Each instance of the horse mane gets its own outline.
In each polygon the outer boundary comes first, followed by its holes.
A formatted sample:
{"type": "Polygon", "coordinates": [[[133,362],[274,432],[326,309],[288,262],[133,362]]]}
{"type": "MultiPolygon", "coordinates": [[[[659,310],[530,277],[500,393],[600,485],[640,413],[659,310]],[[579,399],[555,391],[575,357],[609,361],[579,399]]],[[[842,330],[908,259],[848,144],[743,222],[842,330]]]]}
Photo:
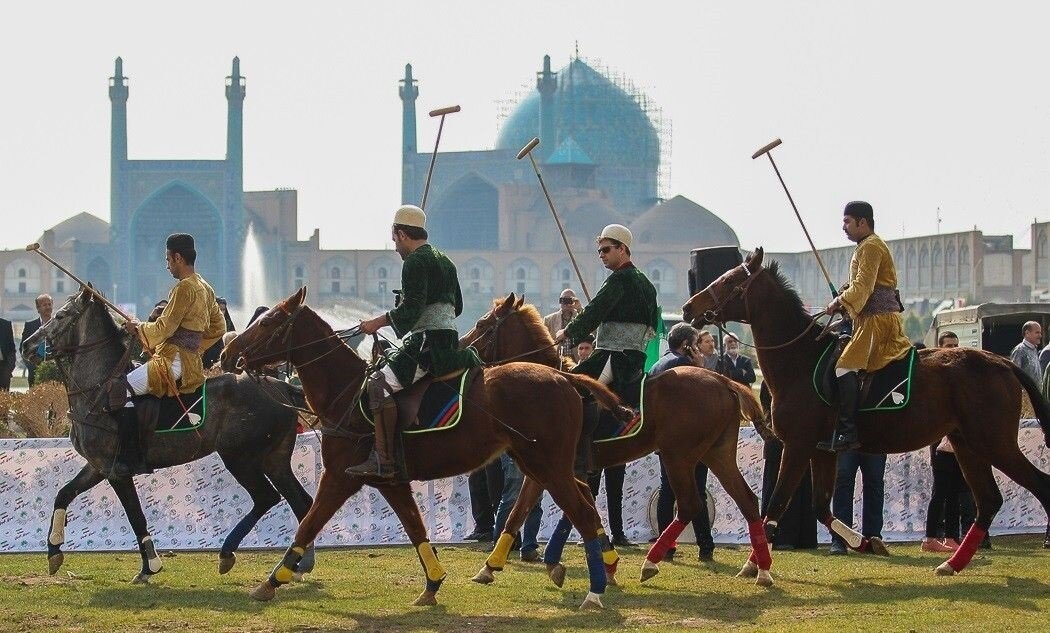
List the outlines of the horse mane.
{"type": "Polygon", "coordinates": [[[803,301],[792,283],[781,269],[779,261],[773,259],[766,268],[774,280],[777,285],[783,292],[789,304],[798,312],[811,316],[805,308],[803,301]]]}
{"type": "Polygon", "coordinates": [[[548,342],[553,344],[554,340],[547,328],[543,322],[543,318],[540,314],[536,306],[531,304],[524,304],[516,310],[529,333],[537,340],[541,342],[548,342]]]}

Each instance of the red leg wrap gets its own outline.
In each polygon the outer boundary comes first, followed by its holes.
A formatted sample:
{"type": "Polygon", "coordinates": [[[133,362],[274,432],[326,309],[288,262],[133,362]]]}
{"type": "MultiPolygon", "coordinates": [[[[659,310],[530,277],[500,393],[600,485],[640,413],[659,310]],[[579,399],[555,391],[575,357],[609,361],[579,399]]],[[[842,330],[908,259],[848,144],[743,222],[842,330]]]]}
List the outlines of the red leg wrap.
{"type": "Polygon", "coordinates": [[[765,570],[769,570],[772,562],[763,522],[759,520],[748,523],[748,528],[752,549],[751,561],[757,564],[760,569],[765,570]]]}
{"type": "Polygon", "coordinates": [[[968,565],[979,546],[987,534],[988,531],[974,523],[970,528],[961,544],[947,562],[950,567],[957,572],[961,571],[968,565]]]}
{"type": "Polygon", "coordinates": [[[658,563],[662,561],[667,551],[672,547],[674,547],[677,539],[685,528],[687,524],[680,521],[676,518],[671,522],[650,549],[647,555],[647,559],[653,563],[658,563]]]}

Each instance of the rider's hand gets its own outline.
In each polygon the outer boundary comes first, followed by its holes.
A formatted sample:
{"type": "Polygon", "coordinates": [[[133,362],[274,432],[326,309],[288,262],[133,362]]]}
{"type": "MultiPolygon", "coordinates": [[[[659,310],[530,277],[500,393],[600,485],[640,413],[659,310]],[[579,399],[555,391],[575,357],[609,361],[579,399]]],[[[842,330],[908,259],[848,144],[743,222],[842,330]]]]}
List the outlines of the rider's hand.
{"type": "Polygon", "coordinates": [[[832,315],[842,310],[841,304],[838,298],[837,298],[830,302],[824,311],[828,315],[832,315]]]}
{"type": "Polygon", "coordinates": [[[560,344],[566,340],[566,335],[564,327],[558,331],[555,336],[555,343],[560,344]]]}
{"type": "Polygon", "coordinates": [[[129,333],[133,335],[136,333],[140,323],[137,319],[132,318],[126,321],[123,326],[125,330],[129,333]]]}
{"type": "Polygon", "coordinates": [[[361,322],[360,327],[361,333],[368,335],[374,334],[386,324],[385,314],[381,316],[361,322]]]}

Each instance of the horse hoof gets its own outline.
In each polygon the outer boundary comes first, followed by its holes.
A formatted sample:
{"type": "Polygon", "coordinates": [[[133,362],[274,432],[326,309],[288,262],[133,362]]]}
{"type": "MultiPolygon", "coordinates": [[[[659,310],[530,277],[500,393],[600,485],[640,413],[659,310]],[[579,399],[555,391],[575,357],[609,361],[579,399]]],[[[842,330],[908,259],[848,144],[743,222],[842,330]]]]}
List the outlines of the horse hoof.
{"type": "Polygon", "coordinates": [[[607,586],[619,586],[615,576],[615,573],[607,573],[607,586]]]}
{"type": "Polygon", "coordinates": [[[132,579],[131,584],[149,584],[150,582],[151,574],[139,573],[132,579]]]}
{"type": "Polygon", "coordinates": [[[748,559],[736,576],[740,578],[757,578],[759,571],[757,564],[749,560],[748,559]]]}
{"type": "Polygon", "coordinates": [[[601,601],[600,596],[589,591],[587,595],[579,608],[581,610],[603,610],[604,606],[601,601]]]}
{"type": "Polygon", "coordinates": [[[882,539],[877,537],[873,537],[868,540],[870,550],[874,555],[889,557],[890,553],[887,547],[882,539]]]}
{"type": "Polygon", "coordinates": [[[269,601],[274,599],[277,590],[267,581],[262,582],[253,590],[249,594],[252,599],[259,601],[269,601]]]}
{"type": "Polygon", "coordinates": [[[548,575],[551,580],[557,587],[562,588],[566,574],[566,568],[560,562],[552,565],[548,565],[548,575]]]}
{"type": "Polygon", "coordinates": [[[235,553],[228,556],[220,555],[218,566],[218,571],[220,575],[224,575],[231,571],[235,565],[236,561],[235,553]]]}
{"type": "Polygon", "coordinates": [[[302,582],[305,576],[305,574],[301,572],[294,572],[292,576],[292,581],[295,582],[302,582]]]}
{"type": "Polygon", "coordinates": [[[472,579],[475,582],[481,584],[490,584],[495,581],[495,577],[490,567],[486,563],[472,579]]]}
{"type": "Polygon", "coordinates": [[[423,591],[420,595],[412,604],[412,606],[434,606],[438,604],[435,592],[423,591]]]}
{"type": "Polygon", "coordinates": [[[757,574],[756,585],[764,587],[772,587],[774,583],[773,579],[769,571],[760,569],[757,574]]]}
{"type": "Polygon", "coordinates": [[[48,558],[49,568],[49,575],[53,575],[57,572],[64,562],[64,554],[60,552],[48,558]]]}
{"type": "Polygon", "coordinates": [[[946,561],[938,566],[935,570],[936,576],[953,576],[957,573],[946,561]]]}
{"type": "Polygon", "coordinates": [[[643,583],[659,574],[659,568],[657,564],[646,559],[642,566],[640,580],[643,583]]]}

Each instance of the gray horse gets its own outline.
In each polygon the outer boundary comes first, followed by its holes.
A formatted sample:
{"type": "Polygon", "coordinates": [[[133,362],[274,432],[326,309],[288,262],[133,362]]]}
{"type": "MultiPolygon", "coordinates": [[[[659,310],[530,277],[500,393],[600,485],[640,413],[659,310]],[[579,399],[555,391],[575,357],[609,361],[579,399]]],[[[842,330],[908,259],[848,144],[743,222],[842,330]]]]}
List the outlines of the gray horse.
{"type": "MultiPolygon", "coordinates": [[[[141,570],[132,582],[145,583],[163,567],[150,535],[132,477],[115,478],[108,476],[118,450],[116,421],[105,411],[104,385],[126,353],[128,337],[110,315],[106,307],[86,289],[71,297],[49,322],[23,343],[23,355],[32,359],[40,342],[45,341],[61,373],[69,396],[72,445],[88,464],[57,493],[48,540],[49,569],[52,575],[62,566],[67,508],[74,498],[107,478],[118,497],[134,531],[142,560],[141,570]]],[[[313,500],[294,476],[289,460],[295,444],[297,411],[281,404],[293,402],[293,388],[282,382],[266,378],[259,381],[227,374],[207,380],[208,406],[206,423],[194,433],[156,433],[148,444],[144,458],[148,468],[160,468],[187,463],[216,451],[233,477],[249,492],[254,508],[228,533],[219,554],[219,572],[224,574],[234,566],[237,546],[265,513],[285,497],[299,521],[305,516],[313,500]]],[[[296,571],[305,574],[313,569],[313,547],[296,571]]]]}

